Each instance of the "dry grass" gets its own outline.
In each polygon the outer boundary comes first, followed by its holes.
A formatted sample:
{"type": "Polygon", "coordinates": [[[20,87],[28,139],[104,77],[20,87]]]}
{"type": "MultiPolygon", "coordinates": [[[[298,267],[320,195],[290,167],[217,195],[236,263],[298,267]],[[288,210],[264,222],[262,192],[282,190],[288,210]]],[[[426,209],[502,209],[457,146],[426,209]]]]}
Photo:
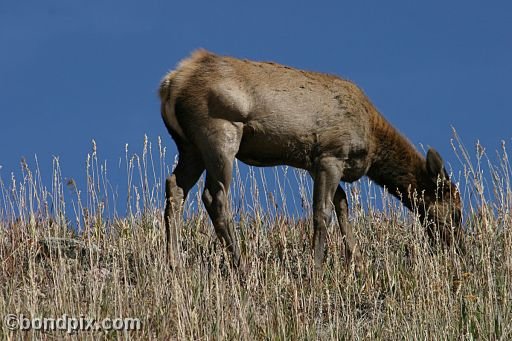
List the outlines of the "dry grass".
{"type": "MultiPolygon", "coordinates": [[[[141,156],[126,154],[128,213],[123,219],[111,214],[112,199],[106,169],[98,160],[95,145],[87,164],[88,186],[80,193],[72,180],[64,183],[56,159],[50,188],[43,187],[38,168],[33,172],[24,164],[21,179],[0,180],[0,317],[12,313],[35,317],[85,316],[97,318],[132,317],[140,319],[142,327],[140,331],[78,332],[67,336],[71,338],[144,339],[481,339],[512,339],[511,270],[512,235],[510,231],[512,193],[510,188],[509,163],[504,148],[496,164],[489,162],[480,147],[474,158],[459,144],[455,149],[463,162],[460,184],[465,201],[465,222],[467,230],[467,254],[456,258],[451,250],[431,250],[418,220],[380,190],[363,182],[349,186],[352,222],[366,262],[366,271],[358,278],[345,266],[343,244],[337,226],[331,223],[328,243],[329,253],[323,275],[312,275],[310,240],[312,229],[308,202],[311,190],[305,174],[289,170],[270,181],[257,170],[250,170],[247,177],[236,170],[232,193],[239,240],[246,265],[244,272],[231,271],[224,251],[219,246],[209,220],[194,194],[190,197],[181,238],[185,266],[173,271],[166,265],[164,249],[162,180],[171,167],[165,163],[165,151],[158,142],[158,157],[154,157],[146,139],[141,156]],[[296,203],[291,209],[284,205],[287,187],[295,188],[296,203]],[[74,232],[70,225],[78,226],[82,233],[74,232]]],[[[9,331],[3,324],[0,333],[2,339],[36,338],[53,339],[68,335],[61,331],[9,331]]]]}

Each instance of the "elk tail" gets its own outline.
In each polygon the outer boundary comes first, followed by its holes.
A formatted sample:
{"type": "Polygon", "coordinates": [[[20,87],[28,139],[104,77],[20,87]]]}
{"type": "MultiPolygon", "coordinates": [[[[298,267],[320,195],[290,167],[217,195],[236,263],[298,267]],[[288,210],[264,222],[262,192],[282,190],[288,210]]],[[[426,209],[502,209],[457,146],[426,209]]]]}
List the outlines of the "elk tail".
{"type": "Polygon", "coordinates": [[[164,77],[160,84],[159,91],[159,95],[161,102],[161,115],[167,129],[175,141],[178,139],[186,141],[187,139],[184,133],[182,128],[179,123],[177,118],[175,108],[176,100],[176,96],[175,92],[173,88],[173,81],[176,75],[176,71],[171,71],[164,77]]]}

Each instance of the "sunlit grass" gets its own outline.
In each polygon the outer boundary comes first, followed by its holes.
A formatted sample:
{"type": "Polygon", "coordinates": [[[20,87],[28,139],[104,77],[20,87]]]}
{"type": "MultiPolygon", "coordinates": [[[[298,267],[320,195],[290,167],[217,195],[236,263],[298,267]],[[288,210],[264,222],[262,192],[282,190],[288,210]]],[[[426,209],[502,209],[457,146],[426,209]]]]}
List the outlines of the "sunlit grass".
{"type": "MultiPolygon", "coordinates": [[[[456,139],[453,148],[462,161],[460,174],[455,174],[465,202],[466,254],[460,257],[443,248],[431,249],[420,222],[396,201],[366,180],[346,187],[350,203],[350,219],[365,260],[365,272],[358,277],[345,265],[342,239],[334,220],[329,230],[328,255],[322,276],[313,276],[310,242],[313,228],[310,213],[311,184],[304,172],[280,168],[271,179],[259,169],[241,170],[235,167],[231,197],[245,271],[233,271],[196,193],[192,193],[185,207],[186,219],[181,234],[183,267],[170,270],[165,258],[163,219],[163,184],[173,165],[165,162],[171,158],[159,142],[155,148],[145,139],[141,155],[131,154],[127,147],[122,167],[126,168],[127,198],[117,197],[110,184],[106,164],[99,162],[95,144],[86,162],[87,186],[80,189],[73,180],[62,178],[58,159],[54,159],[50,182],[39,170],[22,163],[21,177],[0,178],[0,317],[12,313],[36,317],[85,316],[97,318],[134,317],[141,319],[142,330],[127,332],[77,332],[77,338],[196,339],[509,339],[512,335],[511,281],[512,257],[510,167],[505,148],[500,149],[498,163],[489,161],[481,146],[469,153],[456,139]],[[123,214],[114,208],[121,201],[126,202],[123,214]],[[286,193],[290,188],[296,193],[290,201],[286,193]]],[[[11,332],[2,324],[1,338],[59,338],[64,332],[11,332]]]]}

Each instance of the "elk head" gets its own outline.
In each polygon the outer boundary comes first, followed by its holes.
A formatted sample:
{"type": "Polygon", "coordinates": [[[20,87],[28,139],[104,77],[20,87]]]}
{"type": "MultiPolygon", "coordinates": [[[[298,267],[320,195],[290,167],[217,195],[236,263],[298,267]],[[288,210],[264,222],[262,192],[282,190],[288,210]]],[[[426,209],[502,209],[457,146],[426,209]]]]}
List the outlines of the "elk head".
{"type": "Polygon", "coordinates": [[[422,206],[419,210],[421,217],[426,220],[428,233],[432,242],[439,238],[449,245],[455,242],[455,246],[462,251],[462,214],[460,194],[455,184],[451,181],[447,172],[443,165],[443,160],[436,150],[430,148],[427,153],[426,160],[426,173],[423,197],[423,202],[422,206]]]}

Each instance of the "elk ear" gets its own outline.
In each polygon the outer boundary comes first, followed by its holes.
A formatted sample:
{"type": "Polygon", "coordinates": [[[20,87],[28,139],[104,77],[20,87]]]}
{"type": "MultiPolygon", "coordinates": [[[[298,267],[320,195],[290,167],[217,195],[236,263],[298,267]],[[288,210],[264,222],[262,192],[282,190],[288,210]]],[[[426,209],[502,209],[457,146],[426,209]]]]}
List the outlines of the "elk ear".
{"type": "Polygon", "coordinates": [[[443,161],[440,155],[435,149],[431,148],[430,148],[427,153],[426,160],[426,166],[428,174],[434,179],[437,179],[438,175],[442,178],[446,176],[446,172],[444,169],[443,165],[443,161]]]}

